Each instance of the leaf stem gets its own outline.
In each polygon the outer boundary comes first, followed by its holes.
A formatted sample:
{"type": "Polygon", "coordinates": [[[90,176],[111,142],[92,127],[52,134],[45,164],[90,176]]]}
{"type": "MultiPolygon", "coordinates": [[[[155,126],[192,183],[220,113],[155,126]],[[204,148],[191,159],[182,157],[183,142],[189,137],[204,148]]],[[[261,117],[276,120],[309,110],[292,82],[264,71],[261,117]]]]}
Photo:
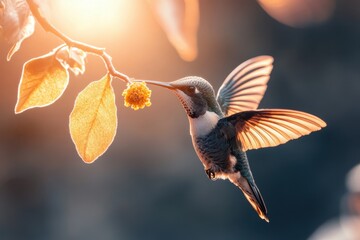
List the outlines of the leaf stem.
{"type": "Polygon", "coordinates": [[[69,47],[75,47],[84,51],[88,53],[91,53],[98,56],[102,58],[110,75],[114,77],[118,78],[126,83],[131,83],[131,78],[126,75],[118,71],[114,66],[112,62],[112,58],[107,52],[106,54],[105,48],[101,48],[88,44],[78,41],[72,39],[61,32],[54,26],[43,16],[39,10],[39,6],[35,2],[34,0],[26,0],[33,15],[37,21],[43,28],[44,30],[53,34],[59,38],[69,47]]]}

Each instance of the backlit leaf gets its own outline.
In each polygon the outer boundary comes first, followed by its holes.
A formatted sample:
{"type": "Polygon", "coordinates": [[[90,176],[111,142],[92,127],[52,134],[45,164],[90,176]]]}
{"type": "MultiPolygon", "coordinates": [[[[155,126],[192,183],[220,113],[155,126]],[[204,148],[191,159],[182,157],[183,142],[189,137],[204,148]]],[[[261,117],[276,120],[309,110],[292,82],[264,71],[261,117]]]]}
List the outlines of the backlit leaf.
{"type": "Polygon", "coordinates": [[[166,33],[169,40],[173,45],[182,59],[186,61],[193,61],[197,56],[197,36],[199,21],[199,0],[148,0],[158,18],[160,24],[166,33]]]}
{"type": "Polygon", "coordinates": [[[80,155],[84,162],[89,163],[93,162],[108,149],[115,136],[117,127],[117,109],[115,103],[115,97],[111,82],[111,77],[107,75],[100,80],[90,83],[77,97],[74,108],[70,116],[70,122],[69,124],[71,137],[76,147],[78,154],[80,155]]]}
{"type": "Polygon", "coordinates": [[[31,14],[29,7],[26,0],[0,0],[0,28],[2,37],[9,43],[13,45],[7,55],[7,60],[9,61],[14,53],[19,50],[21,44],[23,40],[27,38],[33,34],[35,26],[35,22],[34,18],[31,14]]]}
{"type": "Polygon", "coordinates": [[[61,63],[54,57],[54,53],[50,53],[43,56],[29,60],[24,65],[18,91],[18,97],[15,109],[15,113],[19,113],[31,108],[48,106],[53,103],[62,95],[68,84],[69,80],[69,76],[67,71],[61,63]]]}

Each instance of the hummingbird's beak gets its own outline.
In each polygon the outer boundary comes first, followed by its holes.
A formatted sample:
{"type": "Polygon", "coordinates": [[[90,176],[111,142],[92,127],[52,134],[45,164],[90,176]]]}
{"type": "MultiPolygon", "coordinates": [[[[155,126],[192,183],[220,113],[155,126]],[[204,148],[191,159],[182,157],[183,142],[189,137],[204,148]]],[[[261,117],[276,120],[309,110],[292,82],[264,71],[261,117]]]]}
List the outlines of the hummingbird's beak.
{"type": "Polygon", "coordinates": [[[175,87],[170,84],[172,83],[164,82],[149,80],[142,80],[146,83],[152,85],[154,85],[166,88],[171,90],[175,90],[175,87]]]}

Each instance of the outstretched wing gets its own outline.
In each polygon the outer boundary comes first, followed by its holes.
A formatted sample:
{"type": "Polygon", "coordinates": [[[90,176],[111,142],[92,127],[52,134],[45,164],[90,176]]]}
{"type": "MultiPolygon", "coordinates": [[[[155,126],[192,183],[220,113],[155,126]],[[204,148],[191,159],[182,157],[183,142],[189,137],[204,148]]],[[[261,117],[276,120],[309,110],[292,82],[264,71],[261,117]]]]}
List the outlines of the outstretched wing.
{"type": "Polygon", "coordinates": [[[314,131],[317,131],[326,126],[326,123],[316,116],[303,112],[293,110],[281,109],[264,109],[260,110],[247,111],[235,114],[226,118],[230,123],[235,126],[237,133],[237,138],[238,144],[243,151],[260,148],[277,146],[277,145],[285,143],[290,140],[298,138],[302,136],[307,135],[314,131]]]}
{"type": "Polygon", "coordinates": [[[241,64],[230,73],[221,86],[217,94],[217,100],[225,116],[229,116],[235,113],[244,111],[257,109],[258,106],[266,90],[268,81],[273,67],[273,58],[270,56],[257,56],[259,57],[252,58],[241,64]]]}

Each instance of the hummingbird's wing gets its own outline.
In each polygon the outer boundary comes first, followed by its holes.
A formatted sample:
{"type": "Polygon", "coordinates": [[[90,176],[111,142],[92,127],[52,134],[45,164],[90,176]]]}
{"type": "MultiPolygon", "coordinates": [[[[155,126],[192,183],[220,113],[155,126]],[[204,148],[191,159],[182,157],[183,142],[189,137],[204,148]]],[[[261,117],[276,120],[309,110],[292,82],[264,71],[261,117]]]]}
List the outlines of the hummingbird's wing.
{"type": "Polygon", "coordinates": [[[257,109],[258,106],[266,90],[268,81],[273,67],[273,58],[270,56],[259,56],[248,60],[241,64],[230,73],[224,81],[217,94],[217,100],[225,116],[229,116],[235,113],[244,111],[257,109]]]}
{"type": "Polygon", "coordinates": [[[326,123],[319,118],[313,115],[304,112],[284,109],[264,109],[260,110],[256,110],[241,112],[225,118],[236,128],[238,144],[243,151],[260,148],[277,146],[277,145],[285,143],[290,140],[298,138],[302,136],[307,135],[314,131],[317,131],[326,126],[326,123]]]}

